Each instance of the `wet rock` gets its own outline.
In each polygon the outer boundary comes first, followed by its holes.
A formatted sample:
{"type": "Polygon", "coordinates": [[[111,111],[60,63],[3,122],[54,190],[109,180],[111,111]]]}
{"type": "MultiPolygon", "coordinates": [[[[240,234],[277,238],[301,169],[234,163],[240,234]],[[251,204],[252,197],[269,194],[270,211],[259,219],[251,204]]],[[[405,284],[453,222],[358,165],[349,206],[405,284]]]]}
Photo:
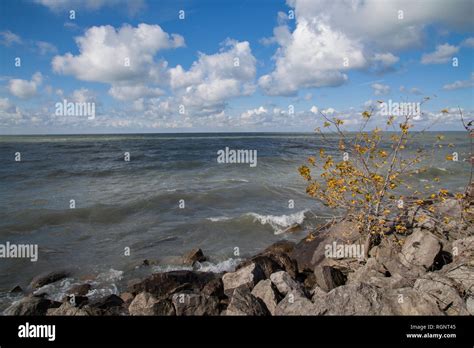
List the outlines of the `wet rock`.
{"type": "Polygon", "coordinates": [[[256,316],[269,315],[270,313],[267,309],[265,305],[262,301],[251,294],[250,289],[246,286],[241,286],[241,287],[234,289],[228,306],[226,310],[223,314],[225,315],[238,316],[245,316],[247,315],[252,316],[256,316]]]}
{"type": "Polygon", "coordinates": [[[258,264],[252,263],[248,265],[239,269],[234,272],[227,273],[223,275],[222,279],[224,288],[224,293],[229,297],[234,291],[234,289],[245,286],[251,289],[261,280],[265,277],[264,273],[258,264]]]}
{"type": "Polygon", "coordinates": [[[338,269],[334,267],[318,265],[315,269],[314,273],[316,277],[316,281],[318,285],[322,290],[327,291],[331,290],[346,283],[347,277],[338,269]]]}
{"type": "Polygon", "coordinates": [[[135,295],[141,292],[149,292],[158,298],[167,297],[173,293],[185,290],[190,290],[201,291],[204,286],[205,285],[218,276],[214,273],[206,272],[184,271],[171,271],[173,272],[156,273],[141,281],[136,281],[129,285],[128,293],[129,292],[135,295]]]}
{"type": "Polygon", "coordinates": [[[414,289],[419,290],[419,291],[430,295],[435,300],[438,305],[439,309],[449,315],[467,315],[469,314],[467,310],[463,299],[459,295],[455,288],[455,283],[447,277],[434,273],[428,273],[422,278],[415,281],[414,289]]]}
{"type": "Polygon", "coordinates": [[[172,302],[176,310],[176,315],[181,316],[191,316],[195,315],[199,316],[208,315],[219,315],[219,301],[216,297],[199,294],[189,294],[186,293],[182,294],[174,294],[172,298],[172,302]]]}
{"type": "Polygon", "coordinates": [[[27,296],[18,301],[13,303],[10,307],[5,310],[4,314],[12,316],[32,316],[39,315],[37,316],[45,315],[48,309],[60,307],[61,303],[47,299],[41,296],[27,296]]]}
{"type": "Polygon", "coordinates": [[[421,230],[418,230],[413,233],[406,239],[400,254],[400,260],[406,267],[417,266],[421,266],[427,270],[433,266],[436,257],[440,252],[442,248],[442,244],[440,242],[434,235],[429,232],[425,232],[421,230]]]}
{"type": "Polygon", "coordinates": [[[23,289],[18,285],[16,286],[9,291],[11,293],[19,293],[23,292],[23,289]]]}
{"type": "Polygon", "coordinates": [[[293,242],[285,240],[280,241],[276,242],[275,243],[265,249],[263,253],[265,254],[269,253],[274,254],[279,253],[283,253],[288,254],[292,252],[296,244],[293,242]]]}
{"type": "Polygon", "coordinates": [[[147,316],[170,315],[175,315],[175,310],[171,301],[162,299],[158,299],[151,294],[147,292],[142,292],[136,296],[130,304],[128,308],[130,315],[135,316],[147,316]]]}
{"type": "Polygon", "coordinates": [[[270,277],[271,282],[273,283],[279,292],[281,294],[284,296],[289,292],[293,290],[301,290],[301,287],[287,272],[283,271],[278,271],[280,272],[273,273],[270,277]]]}
{"type": "Polygon", "coordinates": [[[196,262],[203,262],[207,259],[200,248],[196,248],[186,254],[183,258],[183,263],[186,264],[192,265],[196,262]]]}
{"type": "Polygon", "coordinates": [[[30,286],[31,288],[36,289],[48,284],[53,283],[62,279],[69,277],[70,273],[66,271],[54,271],[56,272],[51,272],[43,274],[40,275],[36,277],[31,281],[30,286]]]}
{"type": "Polygon", "coordinates": [[[124,302],[119,296],[113,294],[108,296],[107,296],[96,301],[89,305],[93,308],[97,308],[105,310],[115,307],[122,306],[124,302]]]}
{"type": "Polygon", "coordinates": [[[92,287],[90,284],[86,283],[82,284],[78,284],[73,286],[69,289],[68,294],[72,294],[76,296],[86,296],[91,289],[92,287]]]}
{"type": "Polygon", "coordinates": [[[262,280],[253,288],[251,294],[261,300],[262,300],[269,312],[273,315],[275,315],[275,312],[278,301],[278,296],[272,283],[270,279],[262,280]]]}
{"type": "Polygon", "coordinates": [[[88,297],[84,296],[68,295],[67,295],[63,298],[62,302],[67,302],[74,306],[81,306],[87,303],[88,303],[88,297]]]}

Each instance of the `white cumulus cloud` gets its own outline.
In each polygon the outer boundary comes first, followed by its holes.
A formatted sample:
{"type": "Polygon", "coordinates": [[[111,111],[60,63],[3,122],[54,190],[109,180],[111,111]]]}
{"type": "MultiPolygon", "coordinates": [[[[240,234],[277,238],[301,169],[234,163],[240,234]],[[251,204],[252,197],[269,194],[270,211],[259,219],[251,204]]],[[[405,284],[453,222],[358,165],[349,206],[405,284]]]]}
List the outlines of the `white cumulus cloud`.
{"type": "Polygon", "coordinates": [[[33,75],[31,80],[13,79],[9,80],[8,87],[10,93],[15,96],[19,98],[26,99],[33,97],[37,94],[37,89],[42,83],[43,78],[41,72],[37,72],[33,75]]]}

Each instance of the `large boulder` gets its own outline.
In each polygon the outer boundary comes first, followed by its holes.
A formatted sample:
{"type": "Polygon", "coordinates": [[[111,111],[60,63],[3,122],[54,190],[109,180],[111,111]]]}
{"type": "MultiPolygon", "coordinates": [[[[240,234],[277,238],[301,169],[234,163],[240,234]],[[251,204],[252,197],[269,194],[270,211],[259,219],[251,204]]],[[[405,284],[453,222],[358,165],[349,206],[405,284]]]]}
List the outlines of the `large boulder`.
{"type": "Polygon", "coordinates": [[[261,280],[265,278],[265,274],[258,264],[250,263],[250,264],[237,270],[234,272],[230,272],[223,275],[222,280],[224,288],[224,293],[229,297],[234,291],[234,289],[244,286],[248,287],[250,290],[261,280]]]}
{"type": "Polygon", "coordinates": [[[18,301],[14,302],[10,307],[5,310],[4,314],[11,316],[38,316],[45,315],[48,309],[53,308],[61,307],[61,303],[47,299],[41,296],[27,296],[18,301]]]}
{"type": "Polygon", "coordinates": [[[314,268],[326,259],[325,250],[334,243],[339,244],[361,244],[362,242],[358,225],[354,222],[343,220],[323,230],[314,233],[314,237],[304,239],[296,245],[290,255],[290,257],[296,261],[299,272],[309,271],[312,272],[314,268]]]}
{"type": "Polygon", "coordinates": [[[30,288],[36,289],[48,284],[53,283],[62,279],[69,277],[70,273],[67,271],[62,270],[60,271],[56,271],[42,274],[37,276],[33,278],[30,284],[30,288]]]}
{"type": "Polygon", "coordinates": [[[158,273],[154,274],[142,281],[137,282],[129,286],[128,292],[129,292],[135,295],[141,292],[148,292],[159,298],[167,297],[174,293],[185,290],[190,290],[201,291],[205,285],[218,276],[214,273],[208,272],[184,271],[170,271],[172,272],[158,273]]]}
{"type": "Polygon", "coordinates": [[[327,293],[326,296],[318,296],[313,299],[314,306],[317,313],[328,315],[388,315],[393,314],[390,308],[383,300],[381,290],[373,286],[363,283],[353,283],[338,287],[327,293]]]}
{"type": "Polygon", "coordinates": [[[401,289],[390,290],[385,292],[384,295],[385,300],[391,308],[393,315],[432,315],[439,316],[444,314],[438,307],[436,302],[427,294],[412,288],[399,288],[401,289]]]}
{"type": "Polygon", "coordinates": [[[442,249],[442,244],[432,233],[421,230],[417,230],[406,239],[400,254],[400,261],[407,267],[420,266],[427,270],[432,267],[438,254],[439,254],[442,249]]]}
{"type": "Polygon", "coordinates": [[[172,298],[172,302],[176,310],[176,315],[181,316],[188,316],[219,315],[219,301],[216,297],[199,294],[185,293],[180,294],[174,294],[172,298]]]}
{"type": "Polygon", "coordinates": [[[171,315],[175,315],[175,310],[171,301],[163,299],[158,299],[151,294],[146,292],[142,292],[136,296],[130,304],[128,308],[129,314],[133,316],[156,316],[171,315]]]}
{"type": "Polygon", "coordinates": [[[409,265],[406,265],[406,262],[402,262],[401,259],[402,259],[400,251],[397,246],[392,244],[387,241],[383,241],[380,245],[373,248],[372,253],[378,264],[380,264],[390,275],[398,274],[407,280],[409,286],[413,286],[415,280],[427,272],[426,268],[420,265],[413,264],[409,265]]]}
{"type": "Polygon", "coordinates": [[[246,286],[241,286],[233,291],[229,304],[226,310],[223,314],[227,315],[236,316],[255,316],[270,315],[270,313],[263,302],[263,301],[257,298],[251,294],[250,289],[246,286]]]}
{"type": "Polygon", "coordinates": [[[279,297],[270,279],[265,280],[261,280],[252,290],[251,294],[257,298],[263,301],[267,308],[269,312],[274,316],[279,297]]]}
{"type": "Polygon", "coordinates": [[[413,281],[403,277],[398,273],[391,273],[374,258],[369,258],[364,266],[357,269],[355,271],[348,274],[347,283],[356,283],[361,282],[381,288],[388,289],[393,289],[409,287],[413,284],[413,281]]]}
{"type": "Polygon", "coordinates": [[[236,270],[247,266],[252,263],[259,265],[265,275],[266,280],[271,274],[282,270],[288,272],[293,277],[295,277],[298,271],[296,261],[291,258],[289,254],[293,249],[295,244],[292,242],[284,241],[280,241],[267,248],[262,252],[243,262],[237,266],[236,270]]]}
{"type": "Polygon", "coordinates": [[[432,297],[437,304],[440,310],[449,315],[469,315],[464,300],[459,295],[455,287],[455,282],[446,277],[436,273],[431,272],[426,274],[423,278],[417,279],[413,288],[432,297]]]}
{"type": "Polygon", "coordinates": [[[279,302],[275,310],[275,315],[280,316],[301,316],[320,315],[322,314],[314,304],[307,298],[303,295],[301,291],[293,290],[288,292],[284,298],[279,302]]]}

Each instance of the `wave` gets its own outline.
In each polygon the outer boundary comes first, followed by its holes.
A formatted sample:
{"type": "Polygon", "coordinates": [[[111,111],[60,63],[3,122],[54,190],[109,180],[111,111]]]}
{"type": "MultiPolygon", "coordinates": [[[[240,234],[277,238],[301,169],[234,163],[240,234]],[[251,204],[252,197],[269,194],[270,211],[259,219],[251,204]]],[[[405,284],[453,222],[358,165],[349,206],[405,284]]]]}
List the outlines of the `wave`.
{"type": "Polygon", "coordinates": [[[211,217],[206,219],[212,222],[217,222],[226,221],[231,219],[230,217],[223,216],[219,217],[211,217]]]}
{"type": "Polygon", "coordinates": [[[250,212],[234,218],[226,216],[210,217],[205,219],[212,222],[226,222],[230,221],[233,223],[238,223],[243,222],[250,219],[252,223],[259,223],[262,225],[269,225],[273,230],[274,234],[280,234],[290,227],[296,224],[301,225],[304,221],[306,217],[306,214],[309,210],[306,209],[292,214],[286,215],[264,215],[253,212],[250,212]]]}
{"type": "Polygon", "coordinates": [[[275,234],[281,234],[289,227],[296,224],[301,225],[304,221],[305,215],[309,210],[304,210],[288,215],[262,215],[255,213],[248,213],[248,215],[253,217],[255,222],[258,222],[263,225],[269,224],[273,229],[275,234]]]}
{"type": "Polygon", "coordinates": [[[153,266],[152,271],[160,273],[182,270],[191,270],[203,272],[221,273],[226,272],[233,272],[238,264],[242,262],[242,259],[238,258],[229,258],[229,259],[215,263],[207,261],[201,263],[197,261],[194,266],[170,265],[163,265],[153,266]]]}

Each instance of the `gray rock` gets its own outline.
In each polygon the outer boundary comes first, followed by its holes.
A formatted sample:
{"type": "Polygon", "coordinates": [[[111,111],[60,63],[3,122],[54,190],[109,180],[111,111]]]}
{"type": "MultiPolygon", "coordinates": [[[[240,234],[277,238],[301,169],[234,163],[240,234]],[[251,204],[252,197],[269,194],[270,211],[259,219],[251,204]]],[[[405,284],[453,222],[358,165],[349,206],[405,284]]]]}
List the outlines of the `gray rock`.
{"type": "Polygon", "coordinates": [[[457,260],[463,258],[470,259],[474,259],[474,236],[473,236],[457,240],[452,243],[452,249],[451,253],[452,253],[455,260],[457,260]]]}
{"type": "Polygon", "coordinates": [[[448,198],[443,201],[438,202],[434,204],[433,205],[435,212],[439,215],[457,219],[461,218],[462,212],[462,207],[459,200],[454,198],[448,198]]]}
{"type": "Polygon", "coordinates": [[[175,315],[175,310],[172,304],[169,300],[160,300],[155,297],[151,294],[146,292],[142,292],[136,296],[130,304],[128,308],[129,314],[133,316],[146,316],[169,315],[175,315]]]}
{"type": "Polygon", "coordinates": [[[386,291],[384,295],[386,301],[391,308],[391,312],[395,315],[434,315],[439,316],[444,314],[439,308],[436,303],[429,295],[411,288],[402,288],[394,290],[386,291]]]}
{"type": "Polygon", "coordinates": [[[283,271],[278,271],[280,272],[273,273],[270,277],[271,282],[272,282],[280,293],[285,296],[286,294],[292,290],[300,290],[301,286],[294,280],[291,277],[287,272],[283,271]]]}
{"type": "Polygon", "coordinates": [[[400,260],[406,267],[421,266],[426,269],[429,269],[433,264],[436,257],[442,249],[442,245],[438,239],[434,235],[429,232],[425,232],[421,230],[417,230],[406,239],[400,254],[400,260]]]}
{"type": "Polygon", "coordinates": [[[274,316],[278,300],[278,297],[272,284],[271,280],[267,279],[265,280],[261,280],[253,289],[251,293],[253,295],[257,298],[261,299],[265,304],[269,312],[274,316]]]}
{"type": "Polygon", "coordinates": [[[176,315],[181,316],[191,316],[195,315],[199,316],[208,315],[219,315],[219,301],[216,297],[199,294],[185,293],[180,294],[174,294],[172,297],[172,302],[174,306],[176,311],[176,315]]]}
{"type": "Polygon", "coordinates": [[[469,296],[466,300],[466,308],[470,315],[474,315],[474,296],[469,296]]]}
{"type": "MultiPolygon", "coordinates": [[[[400,261],[400,255],[396,249],[391,245],[387,243],[383,243],[377,247],[375,257],[376,261],[387,271],[391,274],[399,274],[409,282],[409,286],[413,286],[415,280],[422,275],[426,273],[426,269],[422,266],[418,266],[413,264],[408,267],[400,261]]],[[[372,272],[372,276],[377,275],[372,272]]]]}
{"type": "Polygon", "coordinates": [[[327,291],[331,290],[337,287],[345,284],[347,277],[337,268],[323,265],[319,265],[315,268],[314,273],[316,277],[316,281],[318,285],[322,290],[327,291]]]}
{"type": "Polygon", "coordinates": [[[298,290],[293,290],[287,293],[287,294],[278,304],[275,311],[275,315],[280,316],[303,316],[320,315],[324,313],[308,299],[298,290]]]}
{"type": "Polygon", "coordinates": [[[360,238],[359,227],[355,222],[347,221],[340,221],[327,228],[316,233],[314,238],[308,239],[304,239],[295,246],[293,251],[289,256],[297,262],[299,272],[309,271],[313,271],[315,267],[326,259],[325,253],[326,245],[332,245],[333,241],[338,244],[342,243],[346,244],[359,243],[361,242],[360,238]]]}
{"type": "Polygon", "coordinates": [[[313,298],[313,302],[317,313],[328,315],[389,315],[393,313],[389,305],[383,299],[382,290],[370,285],[363,283],[353,283],[334,288],[326,296],[313,298]]]}
{"type": "Polygon", "coordinates": [[[246,286],[242,286],[234,290],[228,306],[226,310],[223,314],[233,316],[255,316],[270,315],[270,313],[263,302],[250,293],[250,289],[246,286]]]}
{"type": "Polygon", "coordinates": [[[455,282],[460,290],[469,295],[474,295],[474,262],[470,261],[471,262],[456,262],[443,267],[441,274],[445,275],[448,278],[455,282]]]}
{"type": "Polygon", "coordinates": [[[242,286],[246,286],[251,289],[261,280],[265,278],[264,273],[258,265],[253,262],[245,267],[241,268],[234,272],[227,273],[223,275],[222,280],[224,288],[224,292],[228,297],[233,293],[234,289],[238,288],[242,286]]]}
{"type": "Polygon", "coordinates": [[[30,286],[31,288],[36,289],[48,284],[53,283],[59,280],[66,278],[70,275],[70,273],[66,271],[54,271],[56,272],[51,272],[43,274],[40,275],[32,279],[30,286]]]}
{"type": "Polygon", "coordinates": [[[429,295],[434,299],[442,311],[449,315],[469,315],[463,299],[459,295],[455,288],[455,284],[453,281],[446,277],[436,273],[431,272],[426,274],[423,278],[417,279],[413,288],[429,295]]]}
{"type": "Polygon", "coordinates": [[[27,296],[18,301],[14,302],[10,307],[5,310],[4,314],[12,316],[24,316],[41,315],[45,315],[48,309],[53,308],[58,308],[62,303],[54,301],[42,297],[34,296],[27,296]]]}

